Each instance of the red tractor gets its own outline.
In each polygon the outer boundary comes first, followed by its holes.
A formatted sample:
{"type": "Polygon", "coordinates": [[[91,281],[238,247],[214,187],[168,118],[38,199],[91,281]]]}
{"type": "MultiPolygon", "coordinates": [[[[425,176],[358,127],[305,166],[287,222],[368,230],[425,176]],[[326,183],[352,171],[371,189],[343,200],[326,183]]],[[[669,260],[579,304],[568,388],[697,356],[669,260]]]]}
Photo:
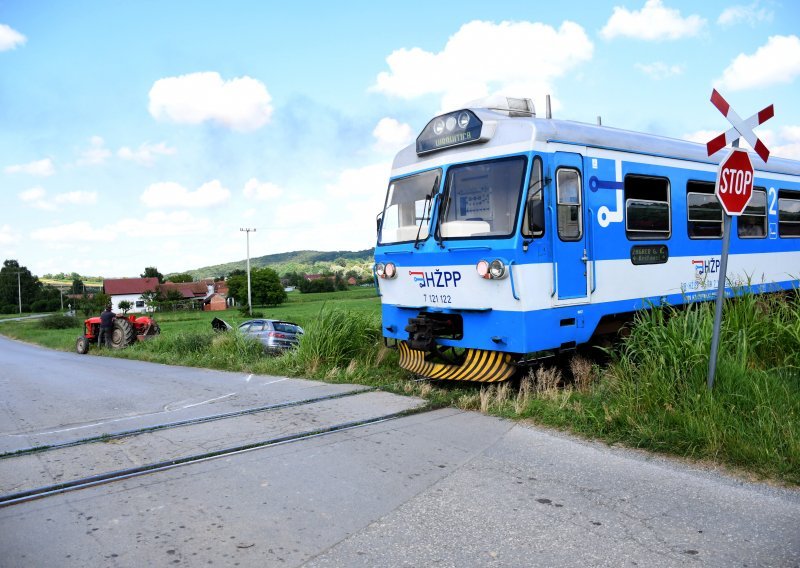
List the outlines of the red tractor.
{"type": "MultiPolygon", "coordinates": [[[[138,340],[144,340],[160,334],[160,328],[153,318],[145,316],[139,317],[133,315],[124,315],[115,317],[114,325],[111,335],[111,346],[116,349],[124,348],[138,340]]],[[[76,340],[76,351],[80,354],[87,354],[90,344],[97,344],[101,318],[97,316],[86,319],[84,325],[84,334],[76,340]]]]}

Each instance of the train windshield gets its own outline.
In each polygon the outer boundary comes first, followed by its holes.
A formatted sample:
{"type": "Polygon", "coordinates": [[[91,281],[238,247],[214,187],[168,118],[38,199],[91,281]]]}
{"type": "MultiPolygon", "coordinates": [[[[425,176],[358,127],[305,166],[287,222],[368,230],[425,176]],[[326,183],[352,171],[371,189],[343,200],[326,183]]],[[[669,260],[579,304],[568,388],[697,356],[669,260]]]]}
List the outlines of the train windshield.
{"type": "Polygon", "coordinates": [[[439,233],[442,238],[502,237],[513,235],[516,222],[516,217],[525,175],[526,161],[522,156],[513,158],[466,164],[452,167],[448,170],[443,211],[439,221],[439,233]]]}
{"type": "Polygon", "coordinates": [[[379,242],[383,244],[421,240],[428,238],[432,198],[438,189],[441,176],[441,170],[434,170],[392,181],[389,186],[386,202],[382,218],[379,242]]]}

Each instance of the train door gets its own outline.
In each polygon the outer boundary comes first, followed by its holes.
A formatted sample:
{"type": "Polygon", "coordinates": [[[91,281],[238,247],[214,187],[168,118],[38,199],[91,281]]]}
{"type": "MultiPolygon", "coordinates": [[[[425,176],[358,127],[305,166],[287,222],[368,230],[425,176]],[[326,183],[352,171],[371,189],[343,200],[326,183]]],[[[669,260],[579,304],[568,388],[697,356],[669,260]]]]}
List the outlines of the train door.
{"type": "Polygon", "coordinates": [[[582,156],[576,153],[556,152],[554,156],[555,214],[555,228],[553,257],[556,265],[554,270],[556,298],[557,303],[577,303],[588,300],[588,263],[582,163],[582,156]]]}

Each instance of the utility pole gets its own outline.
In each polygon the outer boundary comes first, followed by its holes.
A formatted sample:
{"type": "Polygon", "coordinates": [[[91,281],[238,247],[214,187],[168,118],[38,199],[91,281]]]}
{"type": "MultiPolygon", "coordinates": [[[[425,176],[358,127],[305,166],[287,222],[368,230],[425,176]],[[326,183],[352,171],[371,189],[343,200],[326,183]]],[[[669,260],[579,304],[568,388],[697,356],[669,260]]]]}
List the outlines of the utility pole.
{"type": "Polygon", "coordinates": [[[18,281],[18,288],[19,308],[19,313],[21,316],[22,312],[21,291],[21,272],[17,271],[18,281]]]}
{"type": "Polygon", "coordinates": [[[240,232],[246,232],[247,248],[247,261],[246,265],[247,273],[248,301],[249,314],[252,318],[252,307],[251,284],[250,264],[249,243],[249,234],[251,231],[254,232],[257,230],[254,228],[240,228],[240,232]]]}

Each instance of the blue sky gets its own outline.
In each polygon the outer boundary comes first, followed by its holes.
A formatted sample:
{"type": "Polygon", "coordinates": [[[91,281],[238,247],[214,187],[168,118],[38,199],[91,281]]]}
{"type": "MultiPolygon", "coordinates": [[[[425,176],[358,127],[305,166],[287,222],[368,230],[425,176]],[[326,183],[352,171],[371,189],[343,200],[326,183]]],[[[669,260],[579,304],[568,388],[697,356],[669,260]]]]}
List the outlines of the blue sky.
{"type": "Polygon", "coordinates": [[[414,139],[430,117],[495,92],[532,98],[543,115],[545,94],[552,94],[555,117],[593,123],[600,114],[605,125],[704,142],[730,126],[708,100],[715,86],[744,118],[773,102],[777,116],[756,130],[775,156],[800,158],[800,5],[793,0],[741,2],[662,0],[562,2],[485,1],[376,3],[372,2],[29,2],[0,0],[0,260],[14,257],[37,274],[75,271],[85,275],[136,276],[148,265],[167,273],[241,259],[245,254],[244,226],[258,229],[250,238],[251,257],[294,250],[357,250],[374,246],[374,218],[381,208],[393,153],[414,139]]]}

